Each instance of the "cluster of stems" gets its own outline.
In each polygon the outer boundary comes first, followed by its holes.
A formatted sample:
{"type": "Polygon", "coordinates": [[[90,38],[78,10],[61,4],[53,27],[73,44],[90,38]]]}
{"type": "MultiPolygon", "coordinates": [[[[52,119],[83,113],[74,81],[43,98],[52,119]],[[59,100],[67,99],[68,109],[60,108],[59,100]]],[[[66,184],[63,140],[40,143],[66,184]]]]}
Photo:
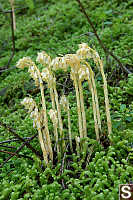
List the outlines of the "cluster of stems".
{"type": "Polygon", "coordinates": [[[89,89],[92,95],[92,102],[93,112],[95,127],[96,138],[98,142],[100,142],[101,122],[99,105],[98,100],[98,96],[95,81],[95,76],[93,71],[91,67],[88,62],[89,59],[93,59],[96,65],[100,71],[102,75],[103,79],[103,84],[105,100],[105,107],[107,119],[108,133],[110,135],[112,131],[110,114],[109,107],[109,101],[108,96],[107,83],[104,72],[102,62],[97,52],[89,47],[84,43],[79,45],[79,49],[77,50],[76,54],[68,54],[63,57],[57,57],[52,60],[51,57],[44,52],[38,53],[37,60],[35,61],[41,63],[44,67],[41,73],[38,68],[34,62],[28,57],[23,57],[25,58],[19,60],[16,67],[23,69],[24,67],[28,67],[28,71],[34,80],[36,85],[40,88],[41,96],[42,109],[40,112],[36,104],[32,99],[25,98],[22,103],[28,109],[31,114],[31,116],[34,120],[35,127],[37,128],[39,135],[39,139],[43,154],[44,158],[46,164],[48,164],[49,160],[53,161],[53,153],[54,155],[51,139],[54,135],[54,140],[56,143],[56,147],[58,158],[59,158],[60,153],[64,153],[66,146],[64,136],[63,123],[61,113],[61,105],[67,114],[68,124],[68,134],[70,146],[71,151],[73,151],[72,140],[72,134],[71,123],[69,102],[67,98],[63,95],[59,101],[58,93],[56,87],[56,79],[54,73],[55,70],[60,69],[67,71],[68,67],[71,67],[71,78],[73,82],[75,88],[77,104],[78,122],[79,134],[76,135],[75,138],[77,153],[84,149],[80,143],[83,138],[87,138],[87,127],[86,110],[84,104],[84,99],[82,83],[85,79],[88,83],[89,89]],[[51,104],[52,109],[47,112],[45,99],[43,82],[46,82],[50,92],[51,104]],[[48,119],[47,113],[49,114],[51,120],[53,125],[53,136],[49,134],[48,119]],[[61,141],[59,144],[59,140],[61,141]]]}

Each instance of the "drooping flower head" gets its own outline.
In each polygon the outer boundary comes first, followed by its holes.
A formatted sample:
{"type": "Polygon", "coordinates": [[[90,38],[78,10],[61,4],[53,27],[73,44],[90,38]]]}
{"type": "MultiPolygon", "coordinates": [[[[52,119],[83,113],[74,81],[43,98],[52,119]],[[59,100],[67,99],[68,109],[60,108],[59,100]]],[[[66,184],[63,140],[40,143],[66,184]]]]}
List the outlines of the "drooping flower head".
{"type": "Polygon", "coordinates": [[[16,67],[23,69],[26,67],[30,67],[30,66],[34,65],[34,63],[31,59],[30,57],[24,57],[18,61],[16,65],[16,67]]]}
{"type": "Polygon", "coordinates": [[[79,44],[79,48],[76,53],[78,55],[79,59],[88,59],[92,58],[91,49],[86,43],[81,43],[83,44],[79,44]]]}
{"type": "Polygon", "coordinates": [[[49,88],[53,87],[56,83],[56,79],[53,77],[52,73],[48,68],[44,68],[42,71],[41,76],[43,81],[44,81],[48,83],[48,86],[49,88]]]}
{"type": "Polygon", "coordinates": [[[35,85],[38,86],[39,84],[40,77],[38,73],[37,68],[36,69],[35,65],[31,66],[30,66],[28,70],[28,72],[29,72],[31,77],[32,77],[35,82],[35,85]]]}
{"type": "Polygon", "coordinates": [[[61,70],[67,71],[68,66],[66,61],[65,57],[56,57],[56,58],[52,60],[51,65],[51,66],[53,69],[54,70],[63,69],[61,70]]]}
{"type": "Polygon", "coordinates": [[[51,61],[51,59],[49,55],[44,51],[43,51],[39,53],[38,54],[36,61],[39,62],[39,63],[44,65],[45,66],[50,65],[51,61]]]}
{"type": "Polygon", "coordinates": [[[82,81],[90,79],[90,73],[88,68],[84,65],[83,66],[82,65],[78,71],[79,79],[81,81],[82,81]]]}
{"type": "Polygon", "coordinates": [[[36,106],[36,104],[34,100],[31,98],[27,97],[22,100],[24,101],[21,101],[21,104],[25,106],[25,108],[29,110],[30,113],[33,111],[36,106]]]}

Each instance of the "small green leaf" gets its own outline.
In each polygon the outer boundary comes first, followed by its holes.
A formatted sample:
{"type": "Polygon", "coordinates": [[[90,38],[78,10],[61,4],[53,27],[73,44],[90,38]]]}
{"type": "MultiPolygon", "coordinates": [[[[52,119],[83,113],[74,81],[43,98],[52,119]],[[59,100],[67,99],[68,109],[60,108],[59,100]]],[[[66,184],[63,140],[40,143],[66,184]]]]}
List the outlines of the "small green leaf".
{"type": "Polygon", "coordinates": [[[121,104],[120,108],[120,112],[121,110],[122,112],[126,110],[126,105],[125,104],[121,104]]]}
{"type": "Polygon", "coordinates": [[[131,122],[133,119],[133,117],[127,116],[125,119],[126,121],[131,122]]]}

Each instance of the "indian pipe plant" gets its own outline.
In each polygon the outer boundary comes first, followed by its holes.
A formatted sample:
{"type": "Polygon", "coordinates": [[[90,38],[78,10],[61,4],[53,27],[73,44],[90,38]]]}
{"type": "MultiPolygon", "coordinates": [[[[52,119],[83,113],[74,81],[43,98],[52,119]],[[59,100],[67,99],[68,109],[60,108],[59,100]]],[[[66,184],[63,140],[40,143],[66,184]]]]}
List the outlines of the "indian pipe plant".
{"type": "Polygon", "coordinates": [[[23,104],[30,114],[30,116],[33,120],[33,125],[38,131],[38,136],[41,148],[43,153],[43,157],[46,165],[51,161],[53,164],[53,155],[55,155],[55,150],[59,161],[64,153],[67,145],[70,145],[71,152],[73,152],[73,143],[72,141],[73,135],[71,127],[71,119],[69,103],[68,99],[64,94],[59,100],[59,96],[56,87],[56,82],[55,71],[61,69],[67,71],[70,66],[70,75],[71,79],[72,79],[76,94],[77,107],[78,119],[78,127],[79,131],[74,137],[78,156],[83,150],[84,146],[86,146],[86,152],[88,148],[82,140],[87,138],[87,127],[86,112],[84,104],[84,100],[82,82],[87,80],[92,97],[93,117],[94,115],[95,132],[97,140],[100,144],[101,121],[97,91],[95,81],[95,75],[90,64],[91,58],[98,69],[101,73],[103,79],[103,83],[105,104],[106,115],[107,119],[108,135],[110,135],[112,131],[111,120],[110,115],[108,93],[107,87],[107,83],[104,72],[102,62],[97,52],[91,48],[85,43],[79,45],[79,49],[77,50],[76,54],[67,54],[62,57],[57,57],[53,59],[48,55],[44,51],[38,54],[36,61],[43,65],[43,69],[41,73],[37,66],[29,57],[25,57],[19,60],[16,67],[23,69],[27,66],[28,71],[36,83],[34,84],[40,88],[41,96],[41,102],[42,108],[40,108],[32,98],[26,97],[22,102],[22,106],[23,104]],[[62,108],[67,114],[68,126],[68,130],[69,140],[65,142],[62,116],[61,112],[62,108]],[[48,110],[46,106],[45,96],[44,91],[44,83],[45,81],[50,92],[51,104],[52,109],[48,110]],[[48,114],[53,125],[53,133],[50,133],[48,123],[48,114]],[[52,140],[56,145],[56,151],[53,147],[52,140]]]}

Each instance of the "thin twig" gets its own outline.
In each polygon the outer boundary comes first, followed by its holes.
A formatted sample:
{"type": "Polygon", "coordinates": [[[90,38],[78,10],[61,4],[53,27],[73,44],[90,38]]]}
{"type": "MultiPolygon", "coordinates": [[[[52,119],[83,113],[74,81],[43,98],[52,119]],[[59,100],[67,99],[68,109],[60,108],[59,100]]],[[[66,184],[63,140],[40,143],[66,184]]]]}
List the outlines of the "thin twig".
{"type": "MultiPolygon", "coordinates": [[[[13,10],[7,10],[7,11],[2,9],[1,8],[0,13],[11,13],[12,11],[13,10]]],[[[27,5],[26,7],[18,8],[14,9],[14,11],[19,10],[25,9],[28,8],[27,5]]]]}
{"type": "Polygon", "coordinates": [[[0,152],[9,154],[14,156],[27,158],[31,160],[34,160],[29,156],[28,156],[21,154],[21,155],[16,153],[3,150],[0,150],[0,152]]]}
{"type": "MultiPolygon", "coordinates": [[[[16,141],[21,141],[18,139],[10,139],[12,140],[8,140],[0,142],[0,146],[1,144],[10,143],[16,141]]],[[[26,139],[30,140],[32,138],[30,137],[25,137],[22,139],[26,139]]]]}
{"type": "Polygon", "coordinates": [[[119,64],[119,65],[123,71],[124,71],[128,74],[131,74],[132,72],[124,66],[123,65],[120,60],[119,60],[117,56],[115,56],[112,52],[107,49],[107,47],[105,47],[105,46],[97,33],[97,32],[92,22],[86,12],[85,9],[80,0],[75,0],[78,2],[82,12],[85,16],[87,18],[88,22],[92,28],[97,39],[100,45],[104,51],[106,55],[111,55],[119,64]]]}
{"type": "MultiPolygon", "coordinates": [[[[8,157],[0,166],[1,169],[4,165],[5,164],[15,155],[12,155],[8,157]]],[[[24,142],[15,153],[17,153],[25,146],[24,142]]]]}
{"type": "MultiPolygon", "coordinates": [[[[26,145],[27,147],[27,142],[29,142],[35,138],[38,134],[36,134],[29,139],[29,140],[24,142],[14,153],[18,154],[16,153],[20,152],[21,149],[26,145]]],[[[6,159],[0,166],[1,169],[4,165],[5,164],[14,156],[16,155],[12,155],[6,159]]]]}
{"type": "Polygon", "coordinates": [[[10,13],[11,17],[11,23],[12,37],[12,46],[13,44],[12,49],[12,53],[10,58],[6,66],[7,69],[14,56],[15,52],[15,42],[14,29],[14,22],[13,11],[10,13]]]}
{"type": "MultiPolygon", "coordinates": [[[[4,127],[5,128],[17,138],[21,141],[27,144],[25,145],[30,149],[31,149],[32,152],[36,154],[36,156],[37,156],[42,159],[42,157],[39,152],[34,149],[28,142],[30,140],[25,141],[25,139],[24,139],[17,134],[13,129],[2,122],[0,122],[0,125],[4,127]]],[[[37,134],[36,135],[37,137],[37,134]]]]}
{"type": "Polygon", "coordinates": [[[1,67],[0,73],[2,73],[6,71],[10,71],[11,70],[16,69],[16,66],[15,66],[8,68],[8,69],[4,67],[1,67]]]}
{"type": "Polygon", "coordinates": [[[13,148],[16,149],[16,147],[12,146],[0,145],[0,147],[10,148],[13,149],[13,148]]]}

